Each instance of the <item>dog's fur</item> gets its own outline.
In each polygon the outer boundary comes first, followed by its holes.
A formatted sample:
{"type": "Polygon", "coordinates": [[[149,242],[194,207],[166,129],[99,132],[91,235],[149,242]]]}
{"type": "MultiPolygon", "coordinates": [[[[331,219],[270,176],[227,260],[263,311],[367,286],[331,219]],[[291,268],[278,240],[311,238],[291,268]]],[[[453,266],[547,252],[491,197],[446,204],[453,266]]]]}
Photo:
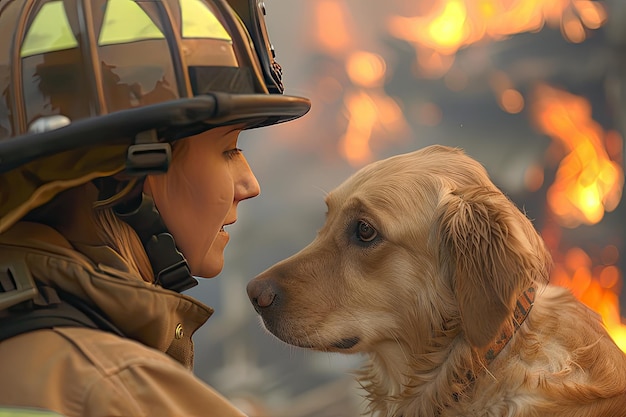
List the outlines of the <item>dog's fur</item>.
{"type": "Polygon", "coordinates": [[[626,417],[626,358],[605,330],[599,317],[562,288],[548,285],[551,258],[543,242],[526,216],[492,183],[483,167],[460,150],[442,146],[431,146],[418,151],[376,162],[363,168],[327,196],[327,220],[313,242],[298,253],[268,269],[249,283],[248,294],[268,330],[286,343],[315,350],[369,354],[370,362],[360,373],[360,382],[367,392],[371,413],[381,417],[490,416],[626,417]],[[507,323],[511,324],[518,295],[534,284],[538,287],[535,303],[525,321],[494,360],[488,361],[484,355],[507,323]]]}

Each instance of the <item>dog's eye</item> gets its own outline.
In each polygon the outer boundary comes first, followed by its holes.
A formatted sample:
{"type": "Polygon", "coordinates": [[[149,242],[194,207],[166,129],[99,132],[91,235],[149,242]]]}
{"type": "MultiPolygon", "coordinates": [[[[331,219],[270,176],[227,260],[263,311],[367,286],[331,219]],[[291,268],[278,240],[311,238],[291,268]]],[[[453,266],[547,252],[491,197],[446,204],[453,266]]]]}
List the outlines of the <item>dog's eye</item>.
{"type": "Polygon", "coordinates": [[[378,233],[371,225],[366,222],[361,220],[357,225],[357,236],[361,241],[366,242],[370,242],[376,238],[378,233]]]}

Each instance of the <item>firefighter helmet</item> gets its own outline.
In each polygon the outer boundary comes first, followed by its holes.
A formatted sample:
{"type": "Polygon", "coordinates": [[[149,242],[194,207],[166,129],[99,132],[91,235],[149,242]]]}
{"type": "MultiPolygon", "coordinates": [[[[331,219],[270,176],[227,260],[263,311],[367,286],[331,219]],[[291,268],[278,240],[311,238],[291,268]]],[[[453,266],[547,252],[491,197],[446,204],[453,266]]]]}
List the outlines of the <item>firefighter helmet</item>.
{"type": "Polygon", "coordinates": [[[108,177],[125,170],[135,175],[167,170],[170,142],[220,125],[237,123],[252,128],[288,121],[303,116],[310,108],[309,99],[283,95],[281,67],[274,61],[274,53],[265,28],[263,2],[258,0],[160,0],[151,1],[116,0],[7,0],[0,9],[0,120],[0,233],[33,208],[45,203],[61,191],[100,177],[108,177]]]}

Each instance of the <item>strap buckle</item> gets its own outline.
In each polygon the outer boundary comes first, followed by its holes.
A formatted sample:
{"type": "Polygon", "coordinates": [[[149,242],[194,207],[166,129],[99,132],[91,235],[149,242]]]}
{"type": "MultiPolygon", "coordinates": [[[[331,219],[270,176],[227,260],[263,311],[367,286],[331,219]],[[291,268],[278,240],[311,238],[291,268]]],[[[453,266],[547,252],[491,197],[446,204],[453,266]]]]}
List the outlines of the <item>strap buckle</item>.
{"type": "Polygon", "coordinates": [[[171,147],[169,143],[158,141],[156,130],[143,131],[136,135],[134,144],[130,145],[127,151],[127,156],[125,173],[129,175],[138,176],[142,176],[150,174],[159,174],[167,172],[171,161],[171,147]]]}
{"type": "Polygon", "coordinates": [[[160,233],[155,235],[146,243],[145,248],[152,262],[153,269],[155,272],[155,283],[162,286],[164,288],[178,292],[184,291],[197,285],[197,280],[191,275],[187,261],[182,254],[177,249],[172,235],[168,233],[160,233]]]}
{"type": "Polygon", "coordinates": [[[26,264],[18,261],[19,262],[13,262],[9,265],[0,265],[0,312],[28,300],[32,300],[37,296],[38,292],[35,282],[26,264]]]}
{"type": "Polygon", "coordinates": [[[115,211],[118,217],[128,223],[137,233],[143,244],[155,274],[155,284],[160,285],[164,288],[179,292],[184,291],[196,285],[197,281],[192,275],[186,260],[182,253],[177,248],[172,235],[167,230],[151,197],[145,194],[141,194],[141,199],[136,208],[128,211],[119,206],[115,211]]]}

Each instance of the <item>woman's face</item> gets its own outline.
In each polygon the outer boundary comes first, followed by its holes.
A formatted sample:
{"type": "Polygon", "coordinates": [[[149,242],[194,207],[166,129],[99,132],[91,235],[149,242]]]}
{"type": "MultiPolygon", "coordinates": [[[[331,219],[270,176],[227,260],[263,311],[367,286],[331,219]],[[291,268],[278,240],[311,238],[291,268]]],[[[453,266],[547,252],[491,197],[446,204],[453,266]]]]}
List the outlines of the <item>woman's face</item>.
{"type": "Polygon", "coordinates": [[[215,276],[222,271],[224,260],[223,252],[230,237],[223,227],[237,221],[237,205],[242,200],[258,196],[260,187],[245,158],[237,146],[240,127],[227,126],[213,129],[198,135],[183,139],[174,146],[171,166],[165,174],[147,176],[143,190],[153,198],[167,228],[174,238],[177,246],[186,258],[194,276],[209,278],[215,276]]]}

